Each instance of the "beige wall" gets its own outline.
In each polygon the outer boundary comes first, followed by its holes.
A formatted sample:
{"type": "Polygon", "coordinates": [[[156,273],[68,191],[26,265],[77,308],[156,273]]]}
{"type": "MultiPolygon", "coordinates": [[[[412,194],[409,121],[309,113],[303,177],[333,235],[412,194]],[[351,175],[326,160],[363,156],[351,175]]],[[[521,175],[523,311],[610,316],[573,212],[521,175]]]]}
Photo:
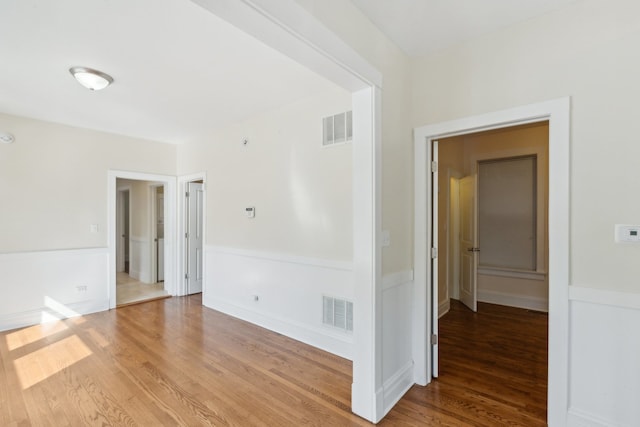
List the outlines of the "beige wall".
{"type": "Polygon", "coordinates": [[[571,135],[571,199],[570,203],[571,284],[589,287],[625,291],[640,292],[638,279],[640,247],[615,244],[613,240],[614,223],[639,223],[640,199],[634,196],[634,186],[640,179],[637,160],[640,156],[640,146],[634,138],[640,133],[637,102],[640,96],[640,57],[637,53],[640,42],[640,2],[616,0],[607,2],[586,0],[574,3],[563,9],[443,51],[431,57],[414,61],[412,65],[413,96],[412,109],[414,127],[566,96],[572,96],[571,135]]]}
{"type": "Polygon", "coordinates": [[[412,130],[409,114],[410,86],[408,57],[365,17],[350,1],[340,0],[296,0],[299,4],[305,8],[380,71],[383,75],[382,100],[382,228],[390,231],[391,245],[382,249],[383,274],[413,269],[413,159],[412,130]]]}
{"type": "Polygon", "coordinates": [[[107,243],[107,172],[112,169],[175,175],[175,146],[24,118],[0,114],[0,128],[15,135],[16,141],[9,145],[0,144],[0,252],[12,252],[95,247],[105,247],[107,243]],[[96,233],[90,233],[90,224],[98,224],[100,230],[96,233]]]}
{"type": "Polygon", "coordinates": [[[328,116],[351,110],[351,94],[336,87],[332,91],[259,115],[216,132],[210,138],[178,147],[180,175],[206,171],[207,234],[205,243],[212,245],[346,261],[352,261],[352,147],[350,143],[322,148],[322,118],[328,116]],[[255,218],[249,220],[245,214],[245,207],[255,206],[255,218]],[[250,141],[246,146],[241,143],[245,137],[250,141]]]}
{"type": "Polygon", "coordinates": [[[440,254],[447,254],[438,258],[439,276],[439,300],[441,304],[451,295],[453,274],[452,251],[447,239],[449,211],[449,182],[447,178],[449,171],[456,171],[465,176],[477,173],[477,162],[483,160],[514,157],[535,154],[537,158],[538,175],[537,222],[537,234],[536,238],[539,243],[537,253],[537,271],[544,275],[544,280],[534,280],[498,277],[490,275],[478,274],[478,291],[535,298],[543,301],[548,299],[547,271],[548,225],[547,221],[548,211],[548,122],[539,123],[443,139],[439,140],[439,185],[438,202],[439,220],[438,225],[440,254]]]}

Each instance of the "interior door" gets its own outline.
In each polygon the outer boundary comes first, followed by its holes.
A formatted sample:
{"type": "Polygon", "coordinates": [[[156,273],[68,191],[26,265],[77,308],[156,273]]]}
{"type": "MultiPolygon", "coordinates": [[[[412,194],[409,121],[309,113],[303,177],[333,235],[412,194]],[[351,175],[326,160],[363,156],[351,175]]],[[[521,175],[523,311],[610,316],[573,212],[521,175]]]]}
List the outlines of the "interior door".
{"type": "Polygon", "coordinates": [[[431,193],[432,197],[432,240],[431,245],[432,249],[431,260],[431,269],[432,273],[431,282],[431,326],[432,324],[431,333],[434,338],[431,343],[432,347],[432,375],[435,379],[439,375],[438,366],[439,362],[438,331],[439,300],[438,261],[438,205],[439,182],[438,177],[438,141],[432,141],[432,160],[435,167],[432,167],[432,189],[431,193]]]}
{"type": "Polygon", "coordinates": [[[193,294],[202,292],[203,279],[203,209],[204,187],[202,183],[197,183],[189,182],[187,188],[187,222],[187,271],[186,275],[187,279],[187,294],[193,294]]]}
{"type": "Polygon", "coordinates": [[[164,188],[161,186],[155,188],[156,200],[156,252],[157,256],[156,261],[156,267],[157,269],[156,274],[157,282],[161,282],[164,281],[164,188]]]}
{"type": "Polygon", "coordinates": [[[475,175],[465,177],[460,180],[460,185],[459,189],[460,199],[459,203],[460,207],[460,238],[459,246],[460,254],[460,299],[462,303],[475,312],[477,311],[477,271],[479,250],[478,246],[477,219],[477,180],[475,175]]]}

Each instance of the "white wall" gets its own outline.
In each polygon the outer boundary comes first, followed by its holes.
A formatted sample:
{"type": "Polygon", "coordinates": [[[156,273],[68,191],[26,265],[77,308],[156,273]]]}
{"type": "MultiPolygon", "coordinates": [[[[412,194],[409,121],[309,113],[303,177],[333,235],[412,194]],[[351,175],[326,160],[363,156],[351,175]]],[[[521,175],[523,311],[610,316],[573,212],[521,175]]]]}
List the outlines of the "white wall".
{"type": "Polygon", "coordinates": [[[107,170],[114,169],[175,175],[175,146],[8,115],[0,113],[0,128],[15,135],[16,140],[13,144],[0,146],[0,193],[2,197],[0,208],[0,252],[9,252],[97,247],[105,247],[107,240],[107,170]],[[90,232],[90,224],[98,224],[98,233],[90,232]]]}
{"type": "Polygon", "coordinates": [[[413,247],[413,159],[412,132],[410,118],[410,71],[408,57],[360,12],[351,2],[343,0],[295,0],[384,75],[381,89],[381,138],[382,229],[390,232],[390,245],[382,248],[382,266],[383,282],[398,284],[388,289],[375,289],[381,300],[375,301],[381,308],[380,317],[375,322],[382,325],[381,332],[376,338],[376,347],[383,351],[375,356],[381,360],[380,369],[381,384],[376,386],[376,404],[382,417],[411,385],[406,376],[413,368],[411,337],[411,329],[403,327],[408,314],[412,312],[412,300],[406,296],[411,293],[406,287],[413,289],[411,281],[402,278],[412,277],[413,247]]]}
{"type": "Polygon", "coordinates": [[[322,322],[322,295],[354,301],[352,203],[352,143],[322,147],[322,118],[351,110],[351,94],[335,86],[329,91],[253,117],[220,130],[206,139],[179,146],[178,168],[181,175],[199,172],[206,173],[205,193],[207,210],[205,261],[206,280],[202,299],[205,305],[247,320],[348,358],[352,357],[352,334],[326,327],[322,322]],[[245,207],[255,207],[255,218],[246,218],[245,207]]]}
{"type": "MultiPolygon", "coordinates": [[[[639,223],[640,200],[632,196],[634,183],[640,181],[640,171],[635,165],[640,149],[632,137],[640,132],[636,103],[640,90],[637,79],[640,68],[640,57],[634,53],[640,43],[640,3],[633,1],[618,0],[607,2],[587,0],[573,3],[566,8],[448,49],[427,58],[415,60],[412,65],[413,97],[412,105],[413,125],[418,126],[460,118],[571,95],[572,109],[571,123],[570,252],[571,289],[577,286],[625,295],[639,295],[640,247],[616,244],[613,240],[614,223],[639,223]]],[[[589,316],[607,326],[608,334],[640,329],[640,319],[616,305],[603,309],[572,304],[571,320],[569,392],[573,414],[586,413],[592,425],[631,425],[638,420],[633,406],[640,398],[637,389],[628,386],[630,380],[611,370],[635,374],[637,367],[627,356],[638,353],[637,344],[621,335],[601,341],[596,329],[576,323],[589,316]],[[616,346],[617,352],[599,351],[586,354],[595,341],[616,346]],[[598,382],[601,389],[594,391],[595,379],[604,365],[608,381],[598,382]],[[591,393],[606,395],[597,405],[592,405],[591,393]],[[583,359],[592,369],[578,361],[583,359]]]]}
{"type": "Polygon", "coordinates": [[[295,0],[355,50],[366,60],[383,74],[382,101],[382,229],[390,231],[391,241],[389,247],[384,247],[382,254],[382,271],[385,275],[411,270],[413,252],[412,207],[413,177],[413,149],[411,145],[412,131],[410,119],[410,81],[408,57],[365,17],[350,1],[340,0],[295,0]]]}
{"type": "Polygon", "coordinates": [[[108,169],[116,169],[175,174],[175,146],[147,141],[19,117],[0,114],[0,127],[16,136],[14,144],[0,146],[0,219],[0,295],[0,330],[36,323],[56,317],[62,317],[88,313],[108,308],[108,274],[107,227],[107,191],[108,169]],[[99,232],[91,233],[90,224],[97,224],[99,232]]]}
{"type": "Polygon", "coordinates": [[[322,117],[351,110],[351,95],[336,86],[333,91],[261,114],[223,129],[202,140],[178,147],[178,169],[180,175],[206,171],[207,225],[206,244],[344,261],[352,261],[352,145],[348,144],[322,147],[322,117]],[[250,219],[245,216],[245,207],[255,207],[255,218],[250,219]]]}

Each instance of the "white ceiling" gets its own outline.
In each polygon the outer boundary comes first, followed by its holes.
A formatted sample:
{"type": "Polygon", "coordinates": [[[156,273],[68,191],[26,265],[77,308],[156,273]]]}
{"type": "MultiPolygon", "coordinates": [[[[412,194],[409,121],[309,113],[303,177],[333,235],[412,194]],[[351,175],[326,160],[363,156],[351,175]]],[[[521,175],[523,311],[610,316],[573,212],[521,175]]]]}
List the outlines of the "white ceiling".
{"type": "Polygon", "coordinates": [[[0,5],[0,112],[164,142],[179,143],[210,134],[221,126],[326,90],[329,82],[249,36],[188,0],[1,0],[0,5]],[[94,68],[110,74],[115,80],[113,85],[99,92],[91,92],[79,85],[67,70],[76,65],[94,68]]]}
{"type": "MultiPolygon", "coordinates": [[[[249,117],[257,113],[327,91],[332,84],[188,0],[0,0],[0,112],[164,142],[179,143],[207,136],[220,127],[249,117]],[[91,92],[80,86],[67,71],[72,66],[84,66],[98,69],[113,76],[115,83],[101,92],[91,92]]],[[[422,55],[443,47],[549,11],[575,0],[351,0],[378,26],[410,55],[422,55]]]]}
{"type": "Polygon", "coordinates": [[[410,56],[424,56],[451,45],[515,24],[560,8],[579,0],[351,0],[373,23],[410,56]]]}

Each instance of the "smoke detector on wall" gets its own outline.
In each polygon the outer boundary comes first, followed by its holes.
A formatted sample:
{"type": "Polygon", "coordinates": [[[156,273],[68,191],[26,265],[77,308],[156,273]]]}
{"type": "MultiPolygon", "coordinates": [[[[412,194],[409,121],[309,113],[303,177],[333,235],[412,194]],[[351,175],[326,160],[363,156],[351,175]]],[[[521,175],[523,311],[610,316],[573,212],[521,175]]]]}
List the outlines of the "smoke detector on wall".
{"type": "Polygon", "coordinates": [[[11,134],[7,132],[1,132],[0,130],[0,142],[7,144],[13,143],[15,141],[15,137],[11,134]]]}

